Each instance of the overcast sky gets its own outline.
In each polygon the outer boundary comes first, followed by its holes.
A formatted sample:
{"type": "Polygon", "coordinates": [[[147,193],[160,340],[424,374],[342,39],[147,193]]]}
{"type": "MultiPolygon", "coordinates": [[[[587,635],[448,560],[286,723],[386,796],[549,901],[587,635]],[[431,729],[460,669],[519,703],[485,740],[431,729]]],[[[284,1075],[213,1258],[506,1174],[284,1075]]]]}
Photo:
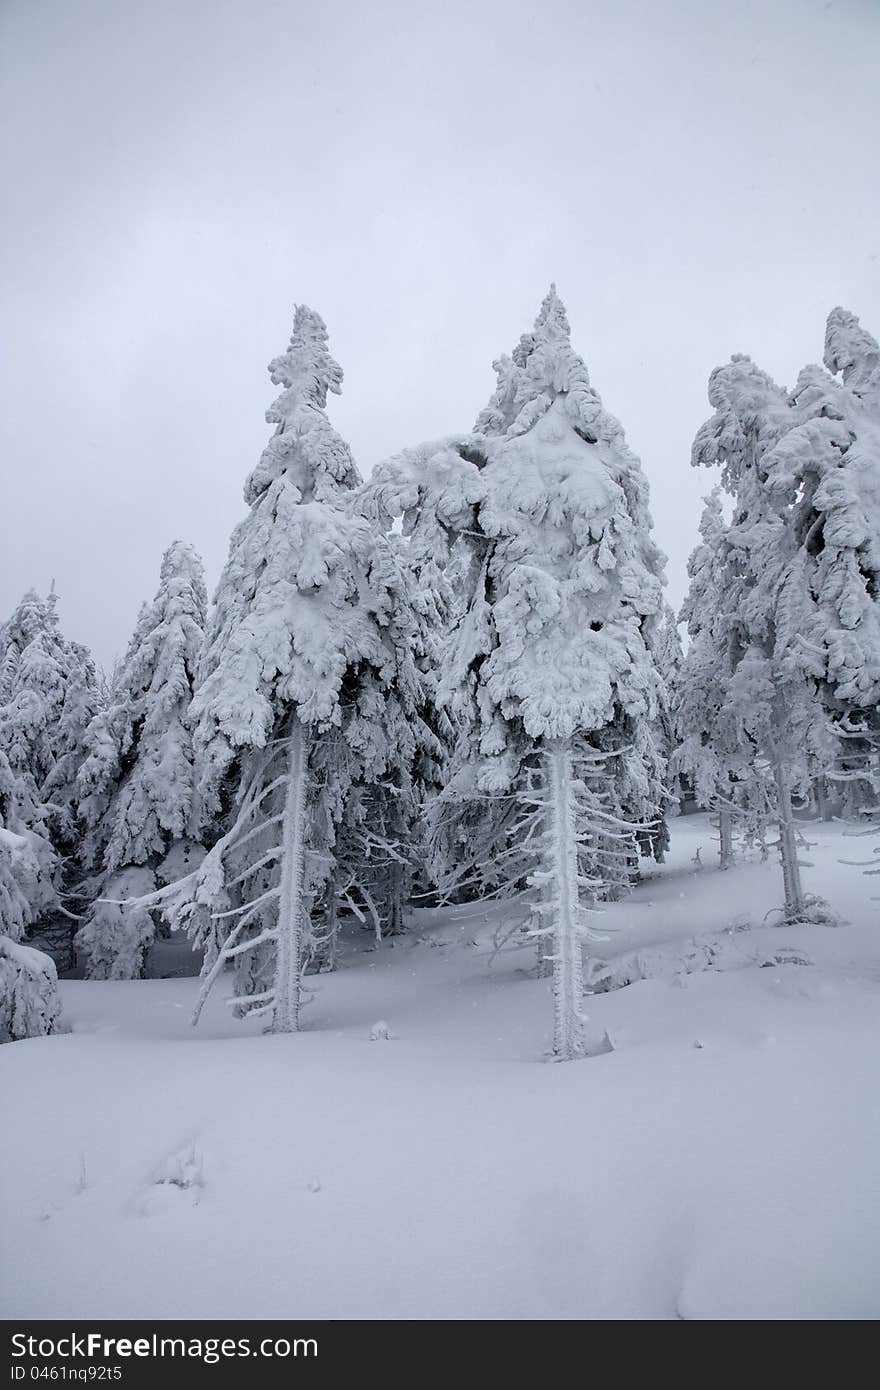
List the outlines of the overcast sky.
{"type": "Polygon", "coordinates": [[[262,414],[274,395],[264,365],[286,345],[297,300],[322,312],[347,381],[330,411],[364,470],[406,444],[469,427],[495,385],[490,363],[529,327],[552,278],[567,305],[575,342],[607,407],[618,415],[650,478],[657,538],[669,557],[669,597],[678,605],[708,477],[689,469],[690,440],[707,413],[707,373],[734,351],[746,351],[786,385],[806,361],[820,360],[826,311],[842,302],[880,336],[880,0],[442,0],[350,0],[320,4],[272,0],[0,0],[0,125],[6,204],[0,235],[4,361],[0,418],[3,480],[0,614],[6,615],[26,587],[57,585],[64,627],[107,664],[126,642],[141,602],[155,591],[161,552],[177,536],[196,543],[214,587],[232,526],[242,513],[241,485],[269,435],[262,414]]]}

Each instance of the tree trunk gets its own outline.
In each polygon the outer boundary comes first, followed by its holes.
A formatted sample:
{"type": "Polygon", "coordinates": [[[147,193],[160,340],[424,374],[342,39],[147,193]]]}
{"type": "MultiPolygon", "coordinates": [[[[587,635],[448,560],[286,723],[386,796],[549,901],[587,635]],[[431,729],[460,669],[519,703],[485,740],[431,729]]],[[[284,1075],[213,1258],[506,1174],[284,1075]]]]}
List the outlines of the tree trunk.
{"type": "Polygon", "coordinates": [[[403,905],[402,897],[403,891],[403,876],[402,867],[398,861],[393,861],[389,868],[388,928],[386,933],[387,937],[401,935],[404,930],[403,905]]]}
{"type": "Polygon", "coordinates": [[[575,801],[570,747],[566,742],[549,745],[546,754],[549,810],[548,861],[546,868],[552,875],[551,884],[555,902],[552,918],[554,925],[553,983],[555,1006],[553,1053],[561,1061],[583,1055],[583,968],[580,923],[575,801]]]}
{"type": "Polygon", "coordinates": [[[788,769],[781,758],[777,758],[774,765],[774,778],[777,795],[777,818],[779,830],[779,851],[783,871],[784,889],[784,912],[787,921],[796,921],[802,918],[805,907],[798,860],[795,829],[791,798],[791,790],[788,769]]]}
{"type": "Polygon", "coordinates": [[[326,941],[325,950],[326,967],[330,972],[337,968],[338,945],[338,904],[337,885],[335,872],[331,872],[326,887],[326,941]]]}
{"type": "Polygon", "coordinates": [[[536,950],[537,962],[537,978],[542,979],[549,978],[552,972],[552,949],[548,944],[548,938],[540,935],[537,940],[536,950]]]}
{"type": "Polygon", "coordinates": [[[299,1030],[303,962],[304,930],[306,772],[307,757],[305,732],[299,718],[294,714],[291,727],[286,795],[283,824],[283,850],[280,873],[280,893],[277,930],[273,1020],[269,1031],[277,1033],[295,1032],[299,1030]]]}
{"type": "Polygon", "coordinates": [[[724,807],[719,807],[720,862],[720,869],[728,869],[734,862],[734,856],[732,818],[730,810],[724,807]]]}

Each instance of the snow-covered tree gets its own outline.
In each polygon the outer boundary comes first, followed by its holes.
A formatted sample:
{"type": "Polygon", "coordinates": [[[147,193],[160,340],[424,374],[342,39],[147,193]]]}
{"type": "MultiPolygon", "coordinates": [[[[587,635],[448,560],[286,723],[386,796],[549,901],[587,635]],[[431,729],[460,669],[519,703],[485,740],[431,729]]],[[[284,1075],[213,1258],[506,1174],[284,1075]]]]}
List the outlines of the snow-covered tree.
{"type": "Polygon", "coordinates": [[[59,625],[54,591],[45,599],[29,590],[0,632],[0,748],[14,786],[16,832],[33,834],[52,847],[52,901],[42,894],[39,914],[30,924],[64,961],[69,955],[72,917],[64,903],[77,877],[75,859],[81,839],[75,777],[85,753],[84,732],[97,707],[98,697],[93,661],[85,647],[65,640],[59,625]]]}
{"type": "Polygon", "coordinates": [[[804,368],[792,393],[790,427],[766,458],[767,490],[775,503],[790,513],[792,540],[803,579],[803,620],[799,638],[805,670],[817,680],[830,708],[838,712],[875,710],[880,702],[880,374],[878,345],[848,312],[838,308],[829,316],[826,338],[826,365],[844,378],[840,382],[818,367],[804,368]]]}
{"type": "Polygon", "coordinates": [[[59,627],[54,590],[45,600],[32,590],[27,592],[4,628],[2,699],[0,706],[0,747],[6,754],[13,772],[25,782],[32,809],[29,815],[50,825],[53,840],[64,850],[77,842],[77,821],[75,782],[77,766],[83,755],[83,734],[97,703],[94,667],[87,649],[64,638],[59,627]]]}
{"type": "Polygon", "coordinates": [[[54,963],[44,953],[20,946],[28,929],[45,914],[57,908],[56,876],[58,871],[57,857],[48,840],[27,828],[21,822],[17,781],[4,754],[0,753],[0,1042],[35,1036],[53,1031],[60,1011],[54,963]]]}
{"type": "Polygon", "coordinates": [[[870,796],[874,736],[880,729],[877,713],[880,702],[880,378],[878,345],[849,312],[839,308],[830,313],[826,333],[825,367],[811,366],[802,370],[791,396],[791,427],[766,458],[767,485],[776,504],[787,511],[804,594],[797,648],[804,673],[814,680],[827,718],[839,738],[840,752],[834,767],[814,779],[819,802],[828,816],[834,803],[854,811],[870,796]]]}
{"type": "Polygon", "coordinates": [[[0,931],[14,941],[22,941],[30,927],[48,913],[57,909],[57,893],[58,857],[46,837],[28,828],[22,814],[21,784],[13,773],[5,754],[0,751],[0,931]]]}
{"type": "Polygon", "coordinates": [[[10,937],[0,935],[0,1043],[50,1034],[56,1030],[61,1012],[55,964],[46,953],[14,941],[10,937]]]}
{"type": "MultiPolygon", "coordinates": [[[[802,635],[807,631],[809,612],[809,567],[793,521],[790,499],[782,495],[777,474],[797,421],[791,397],[747,357],[739,355],[710,375],[709,398],[716,412],[696,434],[692,459],[694,466],[722,466],[722,484],[733,498],[733,518],[713,542],[710,583],[701,593],[704,569],[697,552],[692,573],[694,586],[686,611],[695,625],[695,650],[684,678],[685,686],[705,653],[717,695],[700,710],[696,693],[681,728],[686,739],[710,744],[709,758],[718,762],[714,793],[723,803],[735,793],[755,801],[762,792],[778,827],[786,920],[800,920],[818,908],[803,894],[793,807],[797,799],[806,797],[814,773],[829,766],[836,748],[817,695],[815,673],[806,668],[802,635]]],[[[693,754],[690,765],[696,770],[698,754],[693,754]]]]}
{"type": "Polygon", "coordinates": [[[341,391],[342,371],[329,353],[326,327],[319,316],[303,304],[296,309],[289,348],[268,367],[272,381],[283,389],[266,415],[277,428],[244,489],[250,511],[232,535],[228,560],[218,586],[193,713],[199,777],[197,815],[202,827],[221,821],[225,829],[197,870],[157,895],[170,919],[186,925],[205,950],[202,988],[195,1016],[227,962],[234,962],[238,1011],[248,1016],[269,1015],[272,1032],[298,1030],[305,968],[314,944],[312,910],[334,865],[334,843],[351,788],[376,786],[412,763],[415,742],[410,721],[418,699],[410,617],[400,567],[384,536],[350,505],[359,478],[351,454],[325,414],[328,393],[341,391]]]}
{"type": "Polygon", "coordinates": [[[673,721],[677,742],[671,758],[671,772],[691,786],[698,803],[717,813],[721,868],[729,867],[734,857],[733,814],[744,811],[743,799],[752,788],[749,773],[753,750],[742,746],[740,729],[725,699],[733,672],[729,626],[732,615],[725,602],[725,565],[728,555],[720,489],[715,487],[706,499],[700,525],[701,543],[689,557],[690,588],[680,616],[686,624],[690,641],[676,684],[673,721]]]}
{"type": "Polygon", "coordinates": [[[825,366],[804,368],[791,394],[778,387],[747,358],[737,357],[711,375],[710,398],[716,413],[696,436],[693,463],[723,466],[723,484],[733,499],[733,518],[726,528],[719,520],[691,560],[691,590],[685,610],[691,636],[681,694],[679,765],[693,776],[706,803],[720,806],[724,860],[724,807],[736,803],[778,817],[786,894],[786,915],[793,920],[806,911],[796,852],[791,797],[806,798],[813,787],[828,805],[828,785],[867,784],[880,690],[880,422],[878,418],[878,346],[851,313],[836,308],[827,321],[825,366]]]}
{"type": "Polygon", "coordinates": [[[325,959],[333,964],[340,913],[349,911],[378,936],[397,935],[404,929],[405,910],[413,895],[428,896],[430,881],[425,869],[430,851],[427,829],[430,803],[442,788],[453,735],[449,717],[437,698],[443,644],[449,629],[453,594],[445,563],[439,562],[429,546],[423,548],[417,528],[402,537],[391,526],[368,485],[354,500],[359,511],[381,527],[399,563],[412,634],[411,649],[418,677],[417,704],[411,722],[414,741],[413,766],[397,765],[391,778],[352,788],[336,836],[333,869],[324,893],[324,909],[327,920],[325,959]]]}
{"type": "Polygon", "coordinates": [[[199,852],[188,840],[194,793],[194,760],[189,713],[204,636],[207,602],[201,560],[191,545],[175,541],[163,555],[158,592],[152,602],[144,605],[107,705],[92,720],[85,735],[88,754],[79,769],[77,783],[81,815],[86,827],[83,858],[93,872],[92,896],[96,898],[75,940],[86,956],[89,975],[94,978],[138,978],[155,931],[153,916],[145,907],[121,905],[121,901],[141,897],[178,874],[199,852]],[[172,850],[174,855],[170,873],[164,864],[172,850]]]}
{"type": "Polygon", "coordinates": [[[654,631],[652,644],[655,662],[662,681],[663,726],[671,727],[671,713],[677,694],[684,658],[684,652],[675,611],[668,602],[664,602],[660,616],[654,631]]]}
{"type": "Polygon", "coordinates": [[[498,388],[472,433],[410,450],[376,469],[370,487],[387,515],[404,514],[406,527],[448,561],[452,541],[466,549],[467,561],[459,564],[466,595],[446,644],[438,698],[459,731],[447,786],[434,806],[435,872],[447,887],[469,883],[483,893],[524,891],[538,922],[532,929],[552,955],[555,1002],[554,1055],[569,1059],[591,1049],[584,1031],[582,948],[593,936],[586,909],[637,856],[639,834],[654,836],[663,811],[662,760],[650,734],[658,712],[658,678],[649,631],[661,609],[661,557],[651,541],[646,481],[617,421],[604,410],[581,358],[572,350],[565,309],[552,287],[530,334],[496,364],[498,388]]]}

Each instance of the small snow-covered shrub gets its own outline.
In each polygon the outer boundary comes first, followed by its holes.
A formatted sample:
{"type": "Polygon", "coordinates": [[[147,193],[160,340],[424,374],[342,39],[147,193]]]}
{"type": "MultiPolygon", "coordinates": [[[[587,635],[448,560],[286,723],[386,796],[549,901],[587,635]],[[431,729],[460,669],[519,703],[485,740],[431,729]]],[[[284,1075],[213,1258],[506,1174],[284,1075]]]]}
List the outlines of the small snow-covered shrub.
{"type": "Polygon", "coordinates": [[[4,933],[14,941],[20,940],[27,930],[39,917],[41,913],[51,909],[55,900],[53,879],[57,866],[57,858],[47,840],[37,834],[24,830],[20,833],[15,833],[4,826],[0,816],[0,924],[4,933]]]}
{"type": "Polygon", "coordinates": [[[61,1010],[55,965],[49,956],[31,947],[24,946],[0,935],[0,1043],[50,1034],[56,1031],[61,1010]]]}

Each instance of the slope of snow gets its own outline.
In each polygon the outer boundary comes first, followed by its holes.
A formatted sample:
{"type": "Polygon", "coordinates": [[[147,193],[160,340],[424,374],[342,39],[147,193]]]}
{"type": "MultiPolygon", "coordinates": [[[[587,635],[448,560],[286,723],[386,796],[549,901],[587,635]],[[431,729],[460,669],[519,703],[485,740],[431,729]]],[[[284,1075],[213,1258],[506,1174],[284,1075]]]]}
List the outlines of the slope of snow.
{"type": "Polygon", "coordinates": [[[260,1036],[257,1023],[237,1023],[217,992],[196,1031],[188,1024],[197,982],[186,978],[62,984],[68,1033],[0,1047],[5,1112],[15,1115],[15,1142],[5,1145],[0,1220],[9,1252],[0,1272],[0,1306],[5,1317],[725,1318],[742,1317],[877,1317],[880,1309],[880,931],[865,877],[836,861],[854,855],[838,826],[808,826],[807,890],[824,892],[848,923],[837,928],[780,928],[761,921],[781,897],[778,867],[749,861],[723,874],[711,867],[713,846],[705,818],[675,821],[672,858],[626,902],[608,908],[606,955],[642,952],[675,961],[701,936],[750,942],[756,959],[785,949],[814,963],[763,967],[737,958],[714,970],[670,969],[591,999],[589,1012],[615,1043],[608,1055],[556,1066],[543,1062],[553,1021],[547,982],[534,979],[527,951],[490,959],[490,939],[504,909],[475,906],[417,914],[410,935],[371,950],[367,934],[350,943],[339,972],[318,978],[302,1036],[260,1036]],[[750,920],[755,931],[726,933],[750,920]]]}

